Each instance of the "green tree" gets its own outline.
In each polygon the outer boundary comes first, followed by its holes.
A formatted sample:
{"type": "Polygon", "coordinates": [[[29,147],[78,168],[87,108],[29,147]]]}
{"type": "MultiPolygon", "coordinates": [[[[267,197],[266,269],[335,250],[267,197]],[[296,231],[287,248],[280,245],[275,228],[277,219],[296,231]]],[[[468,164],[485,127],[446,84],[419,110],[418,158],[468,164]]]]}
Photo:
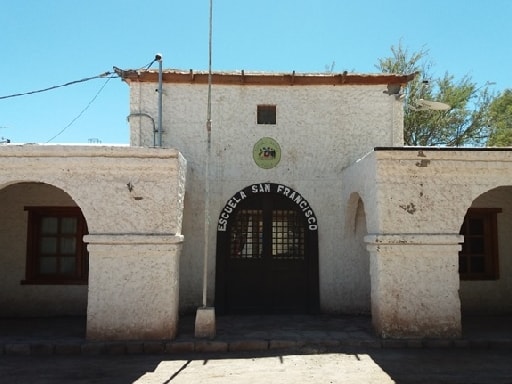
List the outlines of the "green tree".
{"type": "Polygon", "coordinates": [[[382,73],[410,74],[416,73],[415,78],[406,85],[403,90],[405,96],[404,127],[404,144],[415,146],[482,146],[486,144],[489,133],[489,106],[493,98],[486,85],[478,87],[468,75],[457,81],[454,76],[446,72],[442,77],[434,78],[432,74],[433,65],[429,57],[428,50],[424,49],[411,53],[400,44],[391,48],[392,56],[380,59],[376,66],[382,73]],[[439,102],[450,107],[446,110],[434,110],[426,106],[423,100],[439,102]]]}
{"type": "Polygon", "coordinates": [[[507,89],[492,101],[489,108],[489,116],[491,129],[489,139],[487,145],[490,146],[512,146],[512,89],[507,89]]]}

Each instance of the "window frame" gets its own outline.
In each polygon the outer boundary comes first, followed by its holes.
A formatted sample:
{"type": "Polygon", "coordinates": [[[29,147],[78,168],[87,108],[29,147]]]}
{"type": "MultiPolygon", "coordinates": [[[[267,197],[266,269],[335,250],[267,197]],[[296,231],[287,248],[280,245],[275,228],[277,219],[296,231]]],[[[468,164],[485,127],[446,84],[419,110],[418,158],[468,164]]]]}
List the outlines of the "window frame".
{"type": "Polygon", "coordinates": [[[460,234],[464,235],[464,243],[461,243],[461,249],[459,252],[459,275],[461,280],[495,280],[499,279],[499,252],[497,215],[502,212],[502,208],[469,208],[466,213],[463,224],[461,227],[460,234]],[[482,220],[483,234],[472,234],[468,228],[469,219],[474,220],[482,220]],[[483,252],[471,252],[471,247],[464,244],[472,238],[477,239],[483,239],[483,252]],[[471,271],[471,258],[483,256],[484,268],[484,272],[477,272],[471,271]],[[468,267],[468,271],[461,271],[461,258],[466,258],[466,264],[468,267]]]}
{"type": "Polygon", "coordinates": [[[277,125],[277,106],[274,104],[261,104],[257,106],[257,125],[277,125]]]}
{"type": "MultiPolygon", "coordinates": [[[[88,233],[87,224],[85,219],[79,207],[32,206],[26,206],[24,210],[28,212],[27,221],[27,237],[26,260],[26,268],[25,279],[20,282],[23,284],[46,285],[83,285],[88,283],[88,257],[87,244],[83,242],[83,236],[88,233]],[[74,236],[62,233],[59,225],[55,237],[60,238],[65,237],[73,237],[76,239],[75,248],[75,270],[72,274],[58,273],[60,272],[44,274],[39,271],[39,263],[41,256],[40,247],[41,237],[41,227],[42,219],[46,217],[57,217],[60,223],[62,218],[72,217],[77,219],[77,226],[74,236]]],[[[58,264],[62,257],[58,248],[55,254],[58,264]]]]}

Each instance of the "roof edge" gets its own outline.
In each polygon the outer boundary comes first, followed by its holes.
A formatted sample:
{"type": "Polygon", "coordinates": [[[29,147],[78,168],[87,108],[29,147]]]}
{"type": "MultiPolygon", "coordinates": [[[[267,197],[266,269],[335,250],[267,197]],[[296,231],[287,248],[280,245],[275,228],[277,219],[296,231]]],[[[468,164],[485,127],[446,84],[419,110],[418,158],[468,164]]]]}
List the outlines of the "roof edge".
{"type": "Polygon", "coordinates": [[[423,146],[403,146],[401,147],[375,147],[374,150],[375,152],[382,151],[400,151],[404,152],[413,151],[425,151],[448,152],[452,151],[459,152],[463,151],[474,152],[501,152],[505,151],[508,152],[512,152],[512,147],[445,147],[423,146]]]}
{"type": "MultiPolygon", "coordinates": [[[[298,73],[294,71],[290,73],[248,72],[243,71],[223,72],[212,72],[212,84],[235,85],[355,85],[371,85],[390,84],[403,85],[414,79],[416,73],[403,75],[382,73],[380,74],[361,74],[344,72],[340,73],[298,73]]],[[[162,81],[166,83],[208,84],[209,73],[204,71],[195,72],[192,70],[187,71],[171,69],[167,69],[162,72],[162,81]]],[[[123,70],[115,68],[116,73],[127,83],[136,82],[145,82],[158,83],[158,70],[123,70]]]]}

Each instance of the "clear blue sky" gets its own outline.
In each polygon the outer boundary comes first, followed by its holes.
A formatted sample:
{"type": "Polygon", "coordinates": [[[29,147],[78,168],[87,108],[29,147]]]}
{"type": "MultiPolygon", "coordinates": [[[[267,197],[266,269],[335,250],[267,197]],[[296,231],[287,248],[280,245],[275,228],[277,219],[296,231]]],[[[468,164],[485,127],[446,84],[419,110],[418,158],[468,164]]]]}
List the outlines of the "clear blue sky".
{"type": "MultiPolygon", "coordinates": [[[[344,0],[213,0],[213,69],[282,72],[323,72],[334,63],[334,72],[374,73],[379,59],[390,55],[390,47],[400,42],[411,51],[428,48],[437,75],[448,72],[459,78],[467,74],[478,84],[495,81],[494,91],[512,88],[511,68],[512,48],[510,41],[512,26],[512,0],[430,0],[426,1],[344,0]]],[[[110,70],[115,66],[125,69],[139,68],[151,62],[157,52],[162,54],[164,68],[206,70],[208,66],[208,28],[209,0],[154,0],[145,2],[128,0],[5,0],[0,8],[0,96],[33,91],[97,75],[110,70]]],[[[98,138],[104,143],[129,143],[129,129],[126,117],[129,112],[129,87],[119,79],[99,79],[38,94],[0,100],[0,135],[14,142],[46,142],[68,126],[52,143],[86,143],[92,138],[98,138]],[[91,101],[103,85],[106,85],[91,105],[73,124],[69,125],[91,101]]]]}

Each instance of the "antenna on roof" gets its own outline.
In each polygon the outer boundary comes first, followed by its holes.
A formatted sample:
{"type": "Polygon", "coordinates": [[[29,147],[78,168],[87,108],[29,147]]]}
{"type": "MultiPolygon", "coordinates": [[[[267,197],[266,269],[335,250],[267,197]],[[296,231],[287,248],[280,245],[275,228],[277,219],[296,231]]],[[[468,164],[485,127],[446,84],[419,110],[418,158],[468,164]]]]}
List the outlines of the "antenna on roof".
{"type": "MultiPolygon", "coordinates": [[[[6,138],[2,136],[0,138],[0,144],[6,144],[11,142],[10,139],[6,138]]],[[[6,129],[9,127],[4,126],[0,126],[0,129],[6,129]]]]}
{"type": "Polygon", "coordinates": [[[432,110],[437,110],[439,111],[444,110],[448,110],[451,108],[448,104],[440,102],[421,99],[418,99],[415,106],[411,105],[410,104],[410,108],[415,111],[432,110]]]}
{"type": "MultiPolygon", "coordinates": [[[[427,100],[420,98],[415,101],[414,105],[410,103],[409,107],[411,110],[416,111],[434,110],[439,111],[450,110],[451,106],[445,103],[440,102],[436,101],[427,100]]],[[[429,86],[429,80],[422,80],[422,88],[421,93],[423,93],[424,89],[429,86]]]]}

